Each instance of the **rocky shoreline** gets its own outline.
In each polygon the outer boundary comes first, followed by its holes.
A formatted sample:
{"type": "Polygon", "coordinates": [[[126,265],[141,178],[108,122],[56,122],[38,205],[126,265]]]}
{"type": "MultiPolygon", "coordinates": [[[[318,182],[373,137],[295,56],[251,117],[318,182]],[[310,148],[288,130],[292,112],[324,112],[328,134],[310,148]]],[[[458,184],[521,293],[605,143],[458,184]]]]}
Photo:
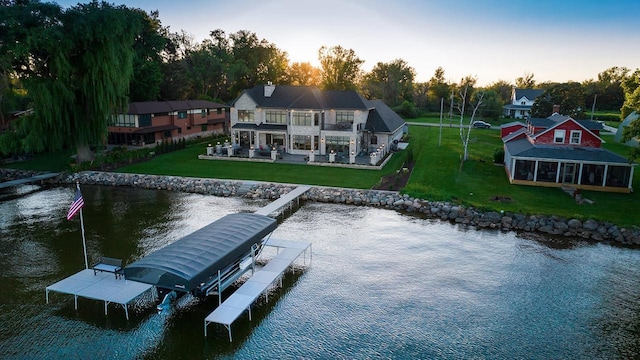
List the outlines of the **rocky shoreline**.
{"type": "MultiPolygon", "coordinates": [[[[537,233],[596,241],[614,242],[619,244],[635,246],[640,244],[640,231],[637,227],[629,228],[622,228],[608,222],[601,222],[591,219],[583,221],[576,219],[568,219],[556,216],[536,215],[527,215],[508,212],[500,213],[493,211],[488,212],[447,202],[429,201],[413,198],[393,191],[334,188],[315,186],[301,198],[307,201],[378,207],[403,212],[419,214],[423,217],[437,219],[472,227],[537,233]]],[[[73,183],[78,182],[82,184],[112,186],[126,186],[204,194],[227,197],[232,196],[242,196],[248,198],[273,200],[290,191],[297,185],[181,177],[86,171],[85,172],[63,175],[48,182],[55,183],[73,183]]],[[[0,169],[0,180],[5,181],[34,175],[34,172],[0,169]]]]}

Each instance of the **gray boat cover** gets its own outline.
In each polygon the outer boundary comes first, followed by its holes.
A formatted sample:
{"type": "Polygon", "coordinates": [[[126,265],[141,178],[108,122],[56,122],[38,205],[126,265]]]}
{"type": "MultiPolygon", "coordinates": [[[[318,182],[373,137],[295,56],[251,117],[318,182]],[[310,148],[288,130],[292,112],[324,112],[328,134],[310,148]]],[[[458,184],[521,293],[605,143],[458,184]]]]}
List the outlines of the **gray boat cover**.
{"type": "Polygon", "coordinates": [[[275,230],[277,226],[277,220],[266,216],[250,213],[237,213],[228,215],[128,265],[124,269],[125,279],[154,285],[158,287],[177,291],[190,292],[208,279],[227,267],[236,260],[249,253],[253,245],[261,242],[263,238],[275,230]]]}

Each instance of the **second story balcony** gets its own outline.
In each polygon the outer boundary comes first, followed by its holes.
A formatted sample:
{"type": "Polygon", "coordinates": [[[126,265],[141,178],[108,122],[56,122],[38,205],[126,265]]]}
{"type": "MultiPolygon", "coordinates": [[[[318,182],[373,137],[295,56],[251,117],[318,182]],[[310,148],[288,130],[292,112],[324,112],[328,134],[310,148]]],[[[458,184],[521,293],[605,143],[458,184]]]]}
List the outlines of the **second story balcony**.
{"type": "Polygon", "coordinates": [[[353,123],[351,122],[340,122],[342,123],[332,124],[323,124],[322,129],[322,130],[337,131],[343,131],[352,132],[353,130],[353,123]]]}

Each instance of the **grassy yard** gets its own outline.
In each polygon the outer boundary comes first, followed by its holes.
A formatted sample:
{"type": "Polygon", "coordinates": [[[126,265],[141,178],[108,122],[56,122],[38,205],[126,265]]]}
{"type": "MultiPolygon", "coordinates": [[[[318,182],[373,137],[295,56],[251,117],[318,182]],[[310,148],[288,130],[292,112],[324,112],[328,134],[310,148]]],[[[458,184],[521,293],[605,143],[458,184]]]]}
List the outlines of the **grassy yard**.
{"type": "Polygon", "coordinates": [[[317,185],[351,188],[368,189],[376,185],[382,176],[394,172],[401,167],[406,158],[406,152],[402,152],[392,158],[382,170],[336,168],[298,164],[266,163],[256,162],[216,160],[198,160],[198,154],[205,154],[205,144],[188,147],[183,150],[161,155],[156,157],[149,161],[120,168],[119,172],[211,178],[252,180],[272,182],[317,185]]]}
{"type": "MultiPolygon", "coordinates": [[[[583,197],[596,201],[593,205],[579,205],[568,195],[559,189],[513,185],[509,184],[503,167],[493,165],[493,152],[502,146],[498,130],[473,129],[469,147],[470,159],[466,161],[461,171],[459,166],[462,148],[457,129],[443,129],[442,146],[438,147],[438,128],[412,126],[410,129],[412,145],[417,163],[405,191],[412,196],[433,200],[447,200],[484,209],[502,210],[528,214],[545,214],[584,219],[593,218],[625,226],[632,225],[640,225],[638,217],[634,210],[640,200],[638,193],[626,194],[618,194],[582,191],[583,197]],[[510,198],[509,202],[493,201],[496,197],[510,198]]],[[[623,145],[615,144],[610,141],[605,144],[608,149],[624,154],[628,149],[623,145]]],[[[635,175],[633,184],[635,189],[640,189],[640,177],[635,175]]]]}

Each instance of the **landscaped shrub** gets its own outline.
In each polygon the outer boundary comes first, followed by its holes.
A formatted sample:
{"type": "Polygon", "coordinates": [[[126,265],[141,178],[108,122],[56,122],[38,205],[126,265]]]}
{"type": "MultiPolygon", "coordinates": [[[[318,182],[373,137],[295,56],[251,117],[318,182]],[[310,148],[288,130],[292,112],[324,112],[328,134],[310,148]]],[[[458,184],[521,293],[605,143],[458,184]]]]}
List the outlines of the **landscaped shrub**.
{"type": "Polygon", "coordinates": [[[493,158],[494,163],[499,164],[505,163],[504,162],[504,158],[505,152],[504,154],[504,149],[500,148],[499,148],[494,151],[493,158]]]}

